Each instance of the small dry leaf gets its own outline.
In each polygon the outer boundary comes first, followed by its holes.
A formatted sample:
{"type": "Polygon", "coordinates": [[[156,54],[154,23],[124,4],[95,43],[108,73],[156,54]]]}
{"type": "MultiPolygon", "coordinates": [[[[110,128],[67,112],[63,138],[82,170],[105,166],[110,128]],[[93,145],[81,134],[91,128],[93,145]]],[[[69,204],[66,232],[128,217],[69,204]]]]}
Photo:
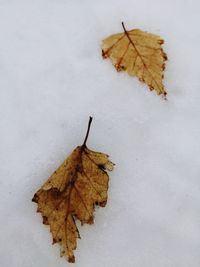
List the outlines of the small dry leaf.
{"type": "Polygon", "coordinates": [[[163,76],[163,72],[165,68],[165,61],[167,60],[167,56],[164,52],[161,46],[164,42],[159,36],[142,31],[138,29],[134,29],[130,31],[126,31],[124,24],[122,24],[124,31],[123,33],[114,34],[103,40],[102,47],[102,54],[103,58],[111,57],[110,58],[117,71],[127,71],[129,75],[133,76],[137,76],[139,80],[145,82],[149,86],[150,90],[155,90],[159,96],[161,94],[165,95],[167,94],[164,87],[162,82],[163,76]]]}
{"type": "Polygon", "coordinates": [[[90,116],[87,133],[83,145],[77,147],[63,163],[50,177],[38,191],[37,191],[32,200],[38,204],[37,212],[41,212],[44,224],[50,225],[50,229],[53,239],[53,243],[59,243],[61,247],[61,256],[66,256],[69,262],[75,262],[73,250],[75,250],[77,245],[77,238],[80,238],[79,232],[77,228],[75,220],[79,219],[82,224],[86,223],[91,225],[94,221],[94,207],[97,205],[104,207],[107,201],[107,194],[109,177],[105,170],[111,171],[113,168],[113,163],[109,160],[108,155],[99,152],[95,152],[87,148],[86,144],[92,120],[90,116]]]}

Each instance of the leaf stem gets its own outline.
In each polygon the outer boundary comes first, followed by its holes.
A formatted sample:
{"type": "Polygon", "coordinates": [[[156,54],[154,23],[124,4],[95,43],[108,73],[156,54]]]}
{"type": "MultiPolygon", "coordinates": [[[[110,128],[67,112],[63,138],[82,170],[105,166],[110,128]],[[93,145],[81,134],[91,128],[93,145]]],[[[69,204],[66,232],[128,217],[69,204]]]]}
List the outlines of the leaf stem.
{"type": "Polygon", "coordinates": [[[91,124],[93,119],[90,115],[89,119],[88,126],[85,138],[83,144],[83,146],[86,146],[86,143],[89,135],[91,124]]]}
{"type": "Polygon", "coordinates": [[[124,22],[121,23],[125,33],[127,33],[127,31],[125,27],[124,22]]]}

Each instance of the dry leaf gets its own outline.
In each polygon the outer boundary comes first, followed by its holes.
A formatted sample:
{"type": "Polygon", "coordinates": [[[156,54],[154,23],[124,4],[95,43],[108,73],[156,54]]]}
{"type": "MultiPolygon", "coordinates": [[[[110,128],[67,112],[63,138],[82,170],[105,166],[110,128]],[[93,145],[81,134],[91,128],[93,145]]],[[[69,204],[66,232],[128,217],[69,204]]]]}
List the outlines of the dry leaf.
{"type": "Polygon", "coordinates": [[[162,82],[163,76],[163,72],[165,68],[165,61],[167,60],[167,56],[164,52],[161,46],[164,42],[159,36],[142,31],[138,29],[134,29],[130,31],[126,31],[124,24],[122,24],[124,31],[123,33],[116,34],[112,35],[107,38],[103,40],[102,47],[102,56],[105,58],[110,57],[111,60],[117,71],[127,71],[129,75],[133,76],[137,76],[139,80],[145,82],[149,86],[150,90],[155,90],[159,96],[161,94],[165,95],[167,94],[164,87],[162,82]]]}
{"type": "Polygon", "coordinates": [[[90,116],[87,133],[83,145],[77,147],[63,163],[50,177],[38,191],[37,191],[32,200],[38,204],[37,212],[41,212],[44,224],[50,225],[50,229],[53,239],[53,243],[59,243],[61,247],[61,256],[65,255],[69,262],[75,262],[73,250],[75,250],[77,245],[77,238],[80,238],[75,220],[79,219],[82,224],[87,223],[92,224],[94,220],[94,207],[97,205],[104,207],[107,201],[107,194],[109,177],[105,170],[111,171],[113,168],[113,163],[109,160],[108,155],[99,152],[95,152],[87,148],[86,144],[92,120],[90,116]]]}

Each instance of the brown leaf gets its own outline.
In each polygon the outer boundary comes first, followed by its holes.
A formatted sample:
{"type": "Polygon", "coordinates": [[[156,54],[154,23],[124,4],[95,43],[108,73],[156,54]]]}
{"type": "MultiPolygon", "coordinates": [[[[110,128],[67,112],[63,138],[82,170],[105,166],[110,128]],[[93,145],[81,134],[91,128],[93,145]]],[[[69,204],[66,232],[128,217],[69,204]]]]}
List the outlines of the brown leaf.
{"type": "Polygon", "coordinates": [[[109,177],[105,170],[111,171],[114,164],[109,159],[107,154],[93,151],[87,148],[86,144],[92,120],[90,116],[87,133],[83,145],[77,147],[70,155],[35,194],[32,201],[38,203],[38,207],[37,211],[42,214],[44,224],[50,225],[50,229],[53,239],[53,243],[59,243],[61,247],[61,256],[65,255],[69,262],[75,262],[74,252],[72,251],[76,249],[77,243],[76,239],[80,237],[75,221],[78,218],[82,224],[86,223],[91,225],[94,221],[94,207],[97,205],[104,207],[107,201],[107,194],[109,177]]]}
{"type": "Polygon", "coordinates": [[[155,90],[159,96],[161,94],[165,95],[167,94],[164,87],[162,82],[163,76],[163,72],[165,68],[165,61],[167,60],[167,56],[164,52],[161,46],[164,42],[159,36],[142,31],[138,29],[134,29],[130,31],[126,30],[123,23],[122,24],[124,31],[123,33],[114,34],[103,40],[102,47],[102,56],[105,58],[110,57],[111,60],[117,71],[127,71],[130,76],[137,76],[139,80],[145,82],[149,86],[150,90],[155,90]]]}

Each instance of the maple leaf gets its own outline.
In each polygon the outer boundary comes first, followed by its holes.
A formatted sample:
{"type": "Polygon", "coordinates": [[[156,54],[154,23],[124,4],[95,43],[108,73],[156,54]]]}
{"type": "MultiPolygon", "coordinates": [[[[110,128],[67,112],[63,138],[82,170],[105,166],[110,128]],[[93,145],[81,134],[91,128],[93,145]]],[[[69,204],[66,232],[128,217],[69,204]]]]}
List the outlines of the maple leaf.
{"type": "Polygon", "coordinates": [[[130,76],[137,76],[139,80],[145,82],[149,86],[150,90],[155,90],[158,95],[163,94],[164,96],[167,94],[164,87],[162,82],[163,76],[163,72],[165,68],[165,61],[167,60],[167,56],[164,52],[161,46],[164,42],[159,36],[142,31],[138,29],[134,29],[130,31],[126,30],[123,21],[122,24],[124,31],[123,33],[114,34],[103,40],[102,47],[102,54],[103,58],[110,58],[117,71],[127,71],[130,76]]]}
{"type": "Polygon", "coordinates": [[[90,117],[87,131],[85,139],[82,145],[75,148],[75,150],[70,155],[35,194],[32,200],[38,204],[37,212],[41,212],[43,219],[43,224],[50,225],[50,229],[53,239],[53,243],[59,243],[61,247],[61,256],[66,256],[69,262],[75,262],[73,250],[75,250],[77,245],[77,238],[80,238],[79,232],[75,220],[79,219],[82,224],[86,223],[91,225],[94,221],[94,207],[97,205],[104,207],[107,201],[107,194],[109,177],[106,170],[112,171],[114,164],[109,160],[109,156],[103,153],[93,151],[87,148],[86,144],[89,133],[92,120],[92,117],[90,117]]]}

